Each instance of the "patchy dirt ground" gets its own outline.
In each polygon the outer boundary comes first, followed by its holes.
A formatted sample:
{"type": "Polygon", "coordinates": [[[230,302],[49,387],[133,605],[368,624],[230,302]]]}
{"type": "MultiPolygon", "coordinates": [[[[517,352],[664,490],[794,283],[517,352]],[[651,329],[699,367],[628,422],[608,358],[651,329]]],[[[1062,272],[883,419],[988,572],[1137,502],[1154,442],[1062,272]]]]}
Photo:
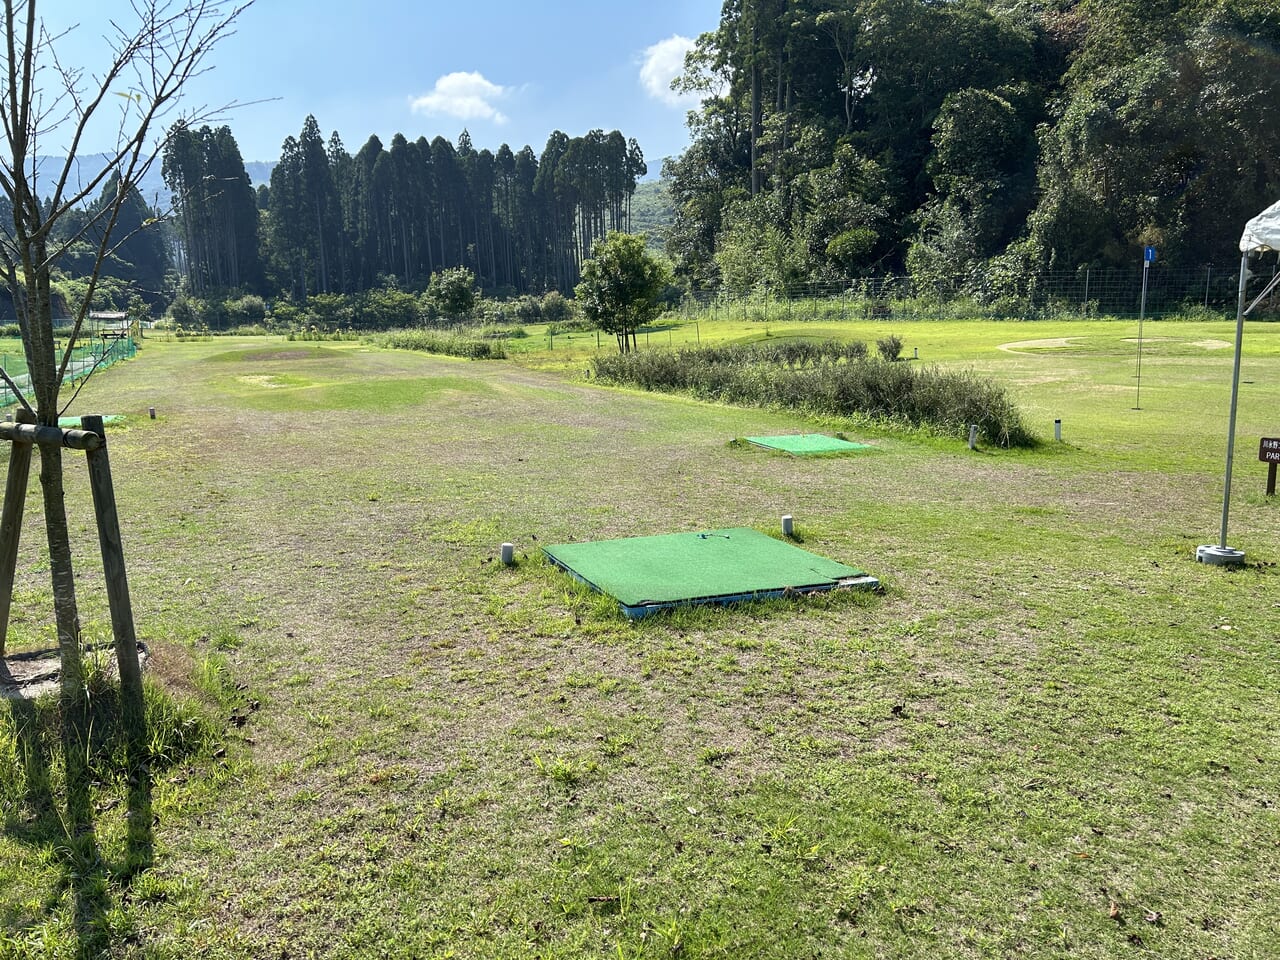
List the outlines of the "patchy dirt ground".
{"type": "MultiPolygon", "coordinates": [[[[57,692],[60,678],[60,663],[57,649],[45,649],[9,654],[0,661],[0,700],[34,700],[45,694],[57,692]]],[[[105,668],[114,673],[116,669],[114,651],[109,647],[94,647],[91,654],[105,659],[105,668]]],[[[140,664],[146,669],[147,651],[140,646],[139,653],[140,664]]]]}

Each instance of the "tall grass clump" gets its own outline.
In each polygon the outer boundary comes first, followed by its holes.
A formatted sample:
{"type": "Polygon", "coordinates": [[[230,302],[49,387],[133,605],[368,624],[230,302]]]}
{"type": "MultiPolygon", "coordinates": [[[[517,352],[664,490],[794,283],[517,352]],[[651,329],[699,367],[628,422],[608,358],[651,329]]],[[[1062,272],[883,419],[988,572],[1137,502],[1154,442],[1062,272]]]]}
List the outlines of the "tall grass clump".
{"type": "Polygon", "coordinates": [[[785,342],[666,351],[643,351],[595,358],[595,371],[598,379],[652,391],[685,392],[700,398],[739,405],[776,407],[819,416],[860,416],[931,429],[947,435],[966,437],[969,424],[977,424],[984,442],[1005,447],[1029,447],[1037,442],[1005,388],[970,371],[955,372],[867,357],[865,344],[857,344],[860,350],[838,342],[785,342]]]}
{"type": "MultiPolygon", "coordinates": [[[[0,811],[11,821],[52,813],[65,789],[63,773],[60,705],[53,695],[35,701],[0,701],[0,811]],[[31,804],[42,800],[47,809],[31,809],[31,804]]],[[[207,704],[174,697],[162,685],[147,678],[144,683],[144,706],[148,738],[144,762],[153,774],[200,756],[207,756],[222,740],[222,725],[214,720],[207,704]]],[[[86,758],[95,783],[104,790],[134,774],[127,761],[118,686],[89,669],[81,722],[87,732],[86,758]]]]}
{"type": "Polygon", "coordinates": [[[422,329],[394,331],[374,336],[371,341],[383,346],[472,359],[504,359],[507,355],[503,341],[446,331],[422,329]]]}

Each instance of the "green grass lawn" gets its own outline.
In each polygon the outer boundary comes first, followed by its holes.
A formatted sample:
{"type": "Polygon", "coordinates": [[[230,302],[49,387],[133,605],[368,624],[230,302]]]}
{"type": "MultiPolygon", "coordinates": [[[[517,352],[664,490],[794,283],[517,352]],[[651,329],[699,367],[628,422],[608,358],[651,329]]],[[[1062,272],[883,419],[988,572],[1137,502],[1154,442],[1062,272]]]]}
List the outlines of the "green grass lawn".
{"type": "MultiPolygon", "coordinates": [[[[1194,547],[1217,539],[1231,359],[1231,324],[1146,323],[1140,411],[1134,374],[1136,323],[857,323],[768,327],[768,335],[903,336],[906,357],[973,368],[1007,383],[1046,443],[1033,451],[978,450],[926,435],[599,387],[582,377],[595,337],[502,362],[467,362],[346,344],[222,338],[200,343],[148,342],[137,358],[92,378],[71,411],[127,415],[109,437],[137,624],[162,674],[196,698],[214,674],[242,684],[242,702],[259,704],[224,746],[156,776],[155,866],[127,886],[112,873],[124,827],[115,785],[98,787],[99,908],[86,917],[83,879],[69,873],[57,832],[24,789],[0,790],[0,957],[72,957],[91,938],[120,957],[948,957],[1272,958],[1280,954],[1280,545],[1280,505],[1266,497],[1256,438],[1280,435],[1280,325],[1248,325],[1230,542],[1249,554],[1237,572],[1195,564],[1194,547]],[[538,544],[743,526],[773,533],[789,513],[806,550],[869,570],[888,590],[630,620],[538,558],[538,544]],[[729,443],[740,436],[838,430],[876,447],[856,457],[805,459],[729,443]],[[516,543],[517,566],[495,560],[502,541],[516,543]]],[[[11,633],[19,648],[48,644],[53,630],[34,481],[11,633]]],[[[83,465],[69,458],[69,501],[86,632],[101,636],[108,621],[83,465]]],[[[20,717],[0,711],[0,784],[21,784],[20,717]]],[[[672,327],[671,343],[764,337],[760,323],[672,327]]]]}

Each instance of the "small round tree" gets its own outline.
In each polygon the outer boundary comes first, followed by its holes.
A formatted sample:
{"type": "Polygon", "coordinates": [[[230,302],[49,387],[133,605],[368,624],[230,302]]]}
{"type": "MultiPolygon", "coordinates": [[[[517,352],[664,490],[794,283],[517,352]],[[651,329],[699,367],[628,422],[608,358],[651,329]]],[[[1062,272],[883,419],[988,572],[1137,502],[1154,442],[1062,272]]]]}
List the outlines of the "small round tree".
{"type": "Polygon", "coordinates": [[[656,318],[662,311],[662,295],[671,277],[665,265],[646,251],[643,236],[612,232],[594,244],[591,257],[582,264],[580,283],[574,289],[584,316],[598,328],[617,337],[620,353],[626,353],[635,348],[635,335],[638,327],[656,318]]]}
{"type": "Polygon", "coordinates": [[[441,313],[453,320],[466,320],[476,304],[475,277],[471,270],[464,267],[453,267],[431,274],[427,291],[427,298],[432,301],[441,313]]]}

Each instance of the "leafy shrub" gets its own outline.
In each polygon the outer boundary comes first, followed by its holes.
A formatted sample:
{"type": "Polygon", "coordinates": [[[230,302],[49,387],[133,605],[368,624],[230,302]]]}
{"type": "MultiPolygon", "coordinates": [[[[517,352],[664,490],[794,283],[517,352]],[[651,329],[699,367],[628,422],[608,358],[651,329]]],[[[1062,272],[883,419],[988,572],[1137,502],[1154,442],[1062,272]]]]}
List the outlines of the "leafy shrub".
{"type": "Polygon", "coordinates": [[[647,351],[597,357],[594,362],[598,379],[659,391],[685,391],[701,398],[742,405],[775,406],[823,416],[863,416],[930,428],[961,438],[973,422],[986,442],[1008,447],[1034,446],[1037,441],[1003,387],[971,372],[950,372],[867,358],[865,344],[852,345],[833,341],[782,341],[774,343],[674,351],[647,351]]]}
{"type": "Polygon", "coordinates": [[[543,319],[543,311],[541,302],[535,297],[526,295],[519,298],[515,305],[515,315],[521,323],[537,323],[543,319]]]}
{"type": "Polygon", "coordinates": [[[354,319],[364,328],[382,329],[413,326],[419,322],[423,314],[422,305],[417,297],[412,294],[388,285],[368,291],[358,309],[358,314],[354,319]]]}
{"type": "Polygon", "coordinates": [[[484,325],[506,325],[516,322],[517,313],[515,304],[505,301],[485,298],[478,301],[471,311],[470,318],[484,325]]]}
{"type": "Polygon", "coordinates": [[[888,335],[877,340],[877,350],[881,359],[890,362],[896,361],[900,356],[903,345],[901,338],[895,335],[888,335]]]}
{"type": "MultiPolygon", "coordinates": [[[[231,325],[228,301],[221,299],[205,299],[188,295],[184,293],[177,296],[168,308],[167,316],[172,319],[175,329],[179,327],[189,330],[221,330],[231,325]]],[[[265,303],[262,309],[265,316],[265,303]]]]}
{"type": "Polygon", "coordinates": [[[246,295],[238,298],[227,300],[225,304],[225,314],[230,324],[241,327],[263,323],[267,313],[266,304],[262,297],[254,295],[246,295]]]}
{"type": "Polygon", "coordinates": [[[309,296],[305,304],[303,318],[304,322],[322,329],[334,329],[351,325],[354,319],[354,304],[352,299],[340,294],[322,293],[309,296]]]}
{"type": "Polygon", "coordinates": [[[543,296],[540,305],[541,319],[549,323],[565,323],[572,317],[574,310],[569,301],[558,291],[550,291],[543,296]]]}
{"type": "Polygon", "coordinates": [[[471,270],[464,267],[450,267],[432,274],[429,283],[426,295],[440,313],[455,320],[465,319],[476,304],[475,277],[471,270]]]}

